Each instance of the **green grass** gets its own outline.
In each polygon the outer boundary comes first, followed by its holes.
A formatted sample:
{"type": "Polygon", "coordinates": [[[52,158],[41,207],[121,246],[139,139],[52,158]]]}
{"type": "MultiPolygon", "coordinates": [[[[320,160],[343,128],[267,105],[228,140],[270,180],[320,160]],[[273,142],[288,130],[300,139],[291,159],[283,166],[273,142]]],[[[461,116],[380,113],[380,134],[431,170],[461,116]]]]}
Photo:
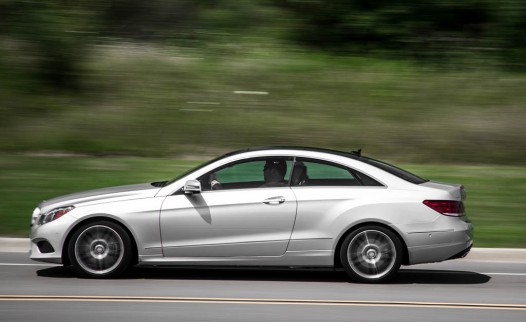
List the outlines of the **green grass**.
{"type": "Polygon", "coordinates": [[[17,86],[0,90],[0,139],[0,151],[7,152],[61,151],[96,155],[122,155],[178,158],[183,155],[198,155],[219,149],[226,151],[241,147],[263,145],[305,145],[344,149],[348,151],[360,148],[380,158],[391,157],[410,163],[480,163],[525,165],[526,119],[526,75],[482,68],[458,70],[434,69],[406,61],[395,61],[367,58],[333,56],[273,42],[259,42],[254,43],[210,44],[210,48],[183,48],[149,44],[129,44],[111,43],[93,48],[84,65],[83,91],[76,93],[63,93],[43,90],[26,93],[17,86]],[[257,91],[269,93],[265,95],[235,94],[236,91],[257,91]]]}
{"type": "MultiPolygon", "coordinates": [[[[0,160],[0,236],[28,236],[31,211],[41,200],[72,192],[109,186],[153,181],[171,178],[199,163],[195,161],[143,158],[113,157],[98,158],[75,156],[76,157],[3,155],[0,160]]],[[[526,167],[493,166],[433,165],[420,165],[408,164],[403,167],[424,177],[454,183],[463,183],[467,189],[468,197],[466,204],[469,217],[475,225],[475,245],[481,247],[526,247],[526,198],[526,167]]]]}

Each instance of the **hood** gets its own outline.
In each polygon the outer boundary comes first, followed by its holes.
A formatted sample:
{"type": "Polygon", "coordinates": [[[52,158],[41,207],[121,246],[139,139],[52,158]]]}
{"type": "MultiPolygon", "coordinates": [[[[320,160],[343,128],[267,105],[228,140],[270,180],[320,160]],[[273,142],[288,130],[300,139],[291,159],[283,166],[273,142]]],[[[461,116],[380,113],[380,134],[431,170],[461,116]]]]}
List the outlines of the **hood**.
{"type": "Polygon", "coordinates": [[[153,186],[151,183],[145,183],[143,184],[138,184],[112,187],[86,191],[66,195],[47,200],[40,203],[41,214],[58,207],[72,205],[77,206],[89,203],[94,204],[94,203],[107,202],[121,200],[137,199],[144,198],[153,197],[161,188],[153,186]]]}

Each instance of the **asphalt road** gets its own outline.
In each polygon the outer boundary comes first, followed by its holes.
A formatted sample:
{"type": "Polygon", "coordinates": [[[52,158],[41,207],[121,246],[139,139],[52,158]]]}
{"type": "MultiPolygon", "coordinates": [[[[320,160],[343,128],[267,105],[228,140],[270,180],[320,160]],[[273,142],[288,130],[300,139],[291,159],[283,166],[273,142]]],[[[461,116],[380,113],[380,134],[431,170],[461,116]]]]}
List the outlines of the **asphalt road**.
{"type": "Polygon", "coordinates": [[[326,270],[287,270],[158,268],[134,268],[122,278],[111,280],[79,279],[70,268],[33,262],[23,253],[0,253],[0,321],[156,321],[341,321],[345,320],[362,321],[526,321],[526,262],[475,260],[466,259],[403,268],[396,279],[389,284],[373,285],[350,283],[343,272],[326,270]]]}

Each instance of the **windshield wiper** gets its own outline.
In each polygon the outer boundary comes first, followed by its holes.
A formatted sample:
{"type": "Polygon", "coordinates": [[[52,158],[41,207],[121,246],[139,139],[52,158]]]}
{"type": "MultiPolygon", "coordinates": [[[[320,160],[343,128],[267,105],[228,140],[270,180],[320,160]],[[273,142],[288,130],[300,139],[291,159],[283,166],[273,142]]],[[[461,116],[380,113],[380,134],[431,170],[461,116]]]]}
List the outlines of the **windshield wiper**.
{"type": "Polygon", "coordinates": [[[160,181],[158,182],[152,182],[151,185],[155,187],[162,187],[167,186],[165,185],[169,182],[167,181],[160,181]]]}

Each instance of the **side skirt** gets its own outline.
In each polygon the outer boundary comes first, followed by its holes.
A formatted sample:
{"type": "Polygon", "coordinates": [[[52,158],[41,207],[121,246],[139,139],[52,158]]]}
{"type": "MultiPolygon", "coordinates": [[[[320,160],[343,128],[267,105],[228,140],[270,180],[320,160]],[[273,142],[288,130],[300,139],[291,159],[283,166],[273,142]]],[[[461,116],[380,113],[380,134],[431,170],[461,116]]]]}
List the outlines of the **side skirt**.
{"type": "Polygon", "coordinates": [[[282,266],[297,267],[332,267],[334,264],[334,251],[324,250],[318,250],[316,251],[291,251],[287,252],[282,256],[257,256],[251,257],[247,256],[233,257],[171,257],[149,256],[139,256],[139,266],[271,266],[278,267],[282,266]]]}

